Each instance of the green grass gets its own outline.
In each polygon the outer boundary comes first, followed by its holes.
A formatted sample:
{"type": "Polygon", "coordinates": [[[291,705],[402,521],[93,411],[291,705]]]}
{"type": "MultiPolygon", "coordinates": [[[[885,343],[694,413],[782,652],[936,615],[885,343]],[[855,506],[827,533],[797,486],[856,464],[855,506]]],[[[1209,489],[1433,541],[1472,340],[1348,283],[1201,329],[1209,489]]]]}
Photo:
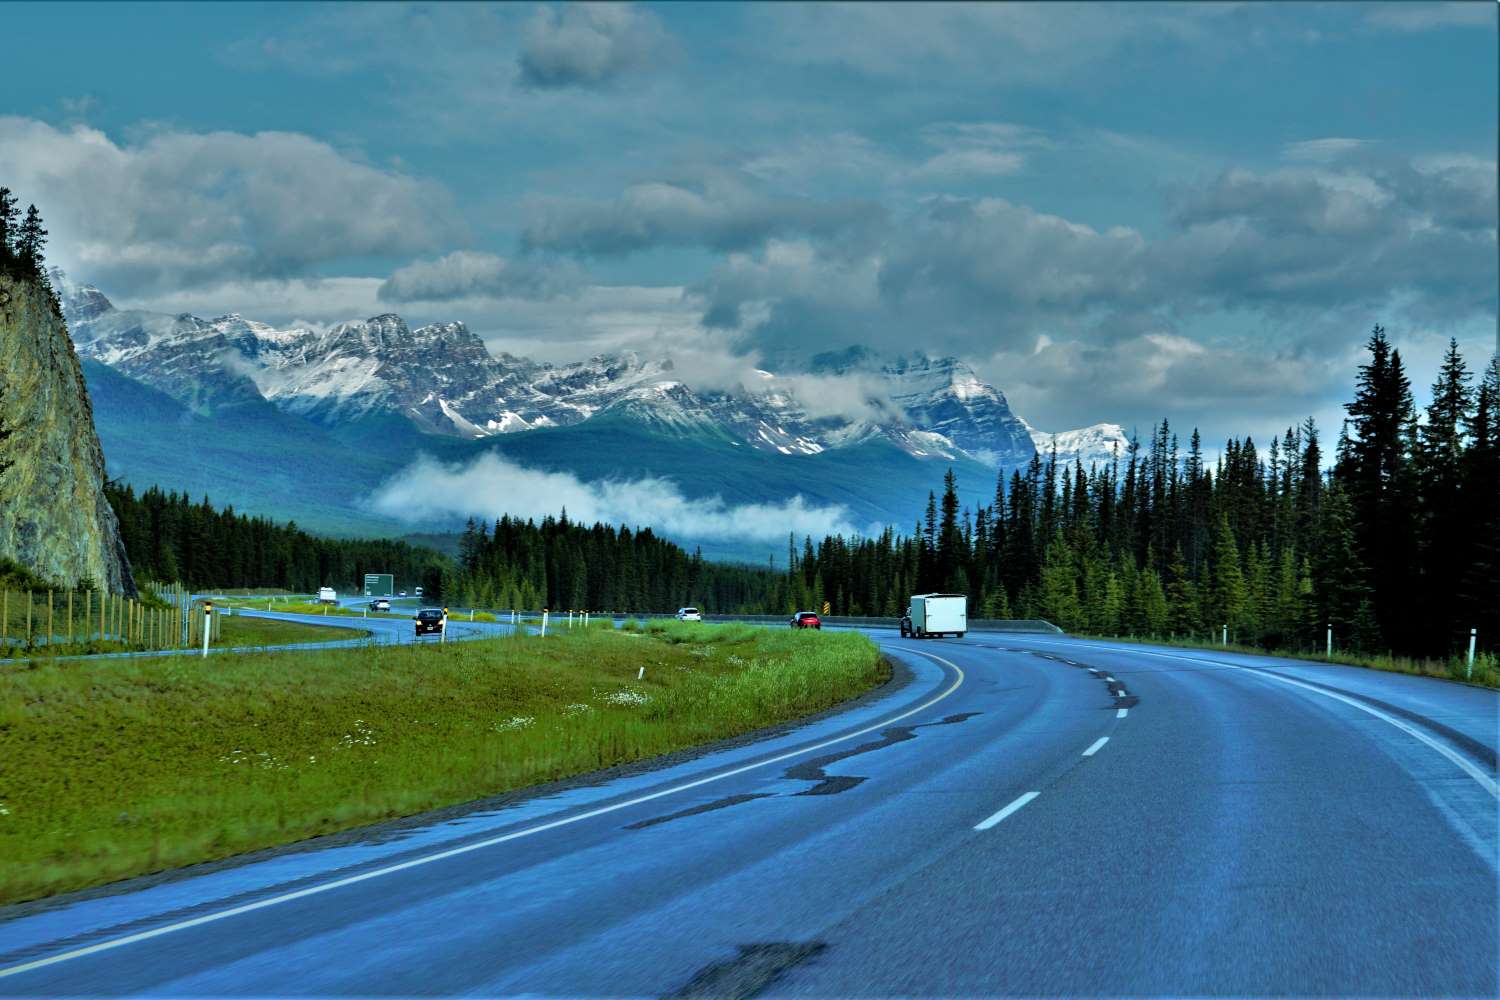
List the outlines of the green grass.
{"type": "Polygon", "coordinates": [[[1224,652],[1337,664],[1466,682],[1500,689],[1500,655],[1483,652],[1477,653],[1470,677],[1466,662],[1466,655],[1456,655],[1444,660],[1353,653],[1336,649],[1331,657],[1322,650],[1313,651],[1286,649],[1268,650],[1258,647],[1235,644],[1224,645],[1186,639],[1128,637],[1076,634],[1081,638],[1199,650],[1224,652]]]}
{"type": "MultiPolygon", "coordinates": [[[[212,642],[210,648],[265,646],[344,640],[370,635],[367,630],[237,616],[225,616],[221,621],[219,638],[212,642]]],[[[106,653],[139,652],[148,651],[145,645],[109,640],[90,639],[86,641],[65,642],[61,640],[52,644],[37,644],[30,647],[14,644],[0,647],[0,663],[7,659],[40,659],[54,657],[73,657],[106,653]]]]}
{"type": "Polygon", "coordinates": [[[268,599],[235,599],[226,603],[231,607],[315,616],[399,619],[409,620],[413,617],[412,613],[395,611],[391,612],[368,612],[363,608],[354,608],[320,604],[312,601],[266,598],[268,599]]]}
{"type": "Polygon", "coordinates": [[[461,802],[708,742],[826,709],[881,683],[889,674],[872,643],[856,633],[824,634],[670,622],[630,635],[603,628],[448,644],[55,664],[6,673],[0,695],[0,903],[23,900],[288,842],[461,802]]]}
{"type": "Polygon", "coordinates": [[[211,646],[230,647],[264,646],[344,640],[370,635],[368,631],[336,626],[329,626],[234,615],[220,618],[220,636],[211,646]]]}

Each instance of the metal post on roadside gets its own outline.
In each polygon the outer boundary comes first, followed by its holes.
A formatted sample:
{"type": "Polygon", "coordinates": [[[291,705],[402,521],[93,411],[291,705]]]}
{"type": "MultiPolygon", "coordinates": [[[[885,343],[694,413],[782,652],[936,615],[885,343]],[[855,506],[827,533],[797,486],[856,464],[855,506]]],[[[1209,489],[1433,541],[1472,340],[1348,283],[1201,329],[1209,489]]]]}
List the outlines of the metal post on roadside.
{"type": "Polygon", "coordinates": [[[1333,625],[1329,623],[1326,630],[1326,657],[1331,659],[1333,648],[1333,625]]]}
{"type": "Polygon", "coordinates": [[[204,608],[202,658],[206,658],[208,654],[209,643],[211,631],[213,607],[212,602],[205,602],[204,608]]]}
{"type": "Polygon", "coordinates": [[[1227,623],[1222,628],[1221,645],[1227,646],[1227,623]]]}
{"type": "Polygon", "coordinates": [[[1469,641],[1466,672],[1466,679],[1471,680],[1473,665],[1475,660],[1477,637],[1477,627],[1471,627],[1469,641]]]}
{"type": "Polygon", "coordinates": [[[545,638],[549,616],[549,610],[545,607],[542,612],[541,627],[541,636],[545,638]]]}

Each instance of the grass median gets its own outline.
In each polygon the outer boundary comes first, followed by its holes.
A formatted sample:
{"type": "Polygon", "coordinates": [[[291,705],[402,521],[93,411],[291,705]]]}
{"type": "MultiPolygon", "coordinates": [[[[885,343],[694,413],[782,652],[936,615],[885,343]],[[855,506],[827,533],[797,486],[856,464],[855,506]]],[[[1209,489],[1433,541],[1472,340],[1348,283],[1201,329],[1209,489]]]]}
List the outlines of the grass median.
{"type": "Polygon", "coordinates": [[[855,633],[814,633],[674,623],[649,623],[635,632],[599,629],[446,644],[59,664],[5,672],[0,688],[0,902],[14,902],[285,843],[526,787],[751,731],[829,708],[884,682],[889,673],[870,640],[855,633]]]}

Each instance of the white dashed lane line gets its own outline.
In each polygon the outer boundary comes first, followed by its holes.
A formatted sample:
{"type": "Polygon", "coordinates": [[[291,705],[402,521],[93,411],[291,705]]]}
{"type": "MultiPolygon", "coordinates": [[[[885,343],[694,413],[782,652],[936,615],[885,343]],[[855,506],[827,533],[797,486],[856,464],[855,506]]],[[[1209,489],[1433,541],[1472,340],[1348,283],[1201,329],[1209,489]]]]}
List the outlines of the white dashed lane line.
{"type": "Polygon", "coordinates": [[[1094,755],[1109,741],[1109,737],[1101,737],[1086,750],[1082,753],[1085,757],[1094,755]]]}
{"type": "Polygon", "coordinates": [[[975,830],[982,831],[990,829],[1029,803],[1039,795],[1038,790],[1025,793],[997,812],[975,826],[975,830]]]}
{"type": "Polygon", "coordinates": [[[1121,707],[1117,711],[1117,717],[1122,719],[1126,717],[1129,709],[1121,707]]]}

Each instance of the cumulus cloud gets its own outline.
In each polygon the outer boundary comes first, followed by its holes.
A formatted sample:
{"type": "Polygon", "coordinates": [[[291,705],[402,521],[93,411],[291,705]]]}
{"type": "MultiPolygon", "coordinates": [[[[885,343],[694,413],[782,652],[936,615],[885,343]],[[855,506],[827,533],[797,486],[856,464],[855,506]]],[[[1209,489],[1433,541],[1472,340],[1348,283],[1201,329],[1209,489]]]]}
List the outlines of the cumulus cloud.
{"type": "Polygon", "coordinates": [[[1335,310],[1374,316],[1396,301],[1410,317],[1454,320],[1495,313],[1497,295],[1495,163],[1471,157],[1431,157],[1420,160],[1362,154],[1357,162],[1256,171],[1234,169],[1175,190],[1166,229],[1151,234],[1127,227],[1099,228],[999,198],[933,197],[881,227],[866,244],[815,237],[768,241],[760,251],[734,254],[693,289],[705,301],[705,323],[740,333],[740,342],[774,352],[818,337],[825,343],[865,342],[881,350],[910,350],[914,330],[959,355],[1034,347],[1038,336],[1096,338],[1101,345],[1216,311],[1261,313],[1296,326],[1335,310]]]}
{"type": "Polygon", "coordinates": [[[807,232],[829,237],[869,227],[882,217],[881,209],[869,203],[851,200],[828,201],[771,193],[738,172],[705,168],[684,179],[646,182],[630,185],[612,202],[559,199],[538,200],[532,203],[532,219],[523,232],[523,244],[530,249],[547,249],[594,255],[622,254],[658,246],[699,246],[722,251],[747,249],[774,237],[807,232]]]}
{"type": "Polygon", "coordinates": [[[581,271],[569,262],[545,262],[533,259],[512,260],[485,252],[456,251],[435,260],[415,262],[397,270],[379,287],[379,299],[393,302],[438,301],[472,297],[503,299],[515,298],[547,300],[566,294],[577,294],[582,282],[581,271]]]}
{"type": "Polygon", "coordinates": [[[627,75],[651,69],[672,50],[670,38],[657,17],[650,12],[624,3],[573,3],[559,10],[549,6],[538,7],[528,27],[518,61],[522,82],[536,88],[599,87],[627,75]]]}
{"type": "Polygon", "coordinates": [[[24,117],[0,117],[0,173],[15,190],[41,207],[51,231],[52,256],[71,271],[114,287],[174,289],[219,281],[301,276],[328,262],[360,256],[407,255],[429,251],[462,238],[464,227],[447,193],[439,185],[358,161],[325,143],[301,134],[155,131],[136,143],[119,143],[101,130],[80,125],[65,130],[24,117]]]}
{"type": "Polygon", "coordinates": [[[717,497],[687,498],[671,480],[656,478],[586,482],[571,474],[530,469],[490,451],[465,464],[442,464],[424,455],[382,486],[372,499],[376,510],[407,521],[456,520],[471,516],[492,519],[505,515],[540,519],[566,507],[570,520],[651,527],[658,533],[681,538],[765,542],[784,540],[789,532],[799,535],[856,534],[844,506],[815,507],[799,495],[778,502],[732,505],[717,497]]]}
{"type": "Polygon", "coordinates": [[[913,170],[910,175],[917,179],[950,179],[1003,176],[1023,169],[1028,151],[1049,147],[1050,143],[1040,132],[1024,126],[998,122],[941,122],[923,128],[921,134],[924,141],[938,149],[936,153],[913,170]]]}

